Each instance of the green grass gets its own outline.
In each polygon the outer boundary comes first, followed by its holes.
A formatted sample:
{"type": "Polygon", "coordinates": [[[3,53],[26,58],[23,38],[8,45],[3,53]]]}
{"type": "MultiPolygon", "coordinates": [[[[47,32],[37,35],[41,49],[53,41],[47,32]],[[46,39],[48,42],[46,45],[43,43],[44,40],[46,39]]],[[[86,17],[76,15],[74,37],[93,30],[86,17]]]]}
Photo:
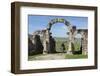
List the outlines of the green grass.
{"type": "Polygon", "coordinates": [[[30,56],[28,56],[28,60],[30,61],[35,60],[51,60],[64,59],[85,59],[89,57],[86,55],[80,55],[82,54],[78,55],[69,55],[65,53],[56,53],[54,54],[42,54],[30,56]]]}
{"type": "MultiPolygon", "coordinates": [[[[66,38],[55,38],[56,42],[56,51],[58,52],[62,52],[62,46],[61,48],[62,43],[64,43],[66,52],[68,49],[68,45],[69,43],[66,38]]],[[[74,44],[74,49],[75,51],[79,51],[80,49],[80,39],[78,42],[77,40],[74,44]]]]}
{"type": "Polygon", "coordinates": [[[86,55],[80,55],[82,54],[78,55],[67,55],[66,53],[65,58],[66,59],[77,59],[88,58],[88,56],[86,55]]]}
{"type": "MultiPolygon", "coordinates": [[[[65,51],[69,50],[68,49],[68,39],[64,38],[55,38],[56,42],[56,50],[57,52],[61,52],[62,53],[48,54],[40,54],[36,55],[28,56],[28,60],[30,61],[35,60],[50,60],[63,59],[80,59],[89,58],[87,57],[89,56],[80,54],[74,55],[69,55],[65,53],[63,53],[63,51],[61,47],[61,44],[64,43],[66,50],[65,51]]],[[[75,51],[79,51],[80,49],[80,39],[77,39],[75,43],[74,48],[75,51]]]]}

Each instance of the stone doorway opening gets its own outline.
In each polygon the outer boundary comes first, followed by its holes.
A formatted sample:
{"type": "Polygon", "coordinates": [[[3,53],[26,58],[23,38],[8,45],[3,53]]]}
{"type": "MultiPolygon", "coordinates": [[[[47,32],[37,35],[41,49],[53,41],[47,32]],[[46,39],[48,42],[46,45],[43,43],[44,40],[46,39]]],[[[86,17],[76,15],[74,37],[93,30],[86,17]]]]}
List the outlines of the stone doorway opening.
{"type": "Polygon", "coordinates": [[[54,38],[55,42],[55,48],[57,53],[66,53],[68,49],[68,34],[67,36],[68,29],[66,25],[62,23],[57,23],[53,25],[50,31],[52,37],[54,38]]]}
{"type": "Polygon", "coordinates": [[[70,22],[69,22],[66,20],[62,18],[54,18],[56,19],[52,19],[48,24],[47,31],[45,35],[47,35],[45,37],[47,38],[44,40],[47,40],[49,44],[47,48],[50,48],[46,51],[52,52],[54,50],[57,52],[67,52],[66,49],[67,51],[67,46],[70,46],[68,45],[71,41],[70,40],[68,44],[67,41],[67,39],[69,39],[67,36],[68,31],[70,33],[69,36],[71,39],[71,30],[72,28],[70,22]],[[52,46],[53,44],[54,46],[55,47],[52,46]]]}

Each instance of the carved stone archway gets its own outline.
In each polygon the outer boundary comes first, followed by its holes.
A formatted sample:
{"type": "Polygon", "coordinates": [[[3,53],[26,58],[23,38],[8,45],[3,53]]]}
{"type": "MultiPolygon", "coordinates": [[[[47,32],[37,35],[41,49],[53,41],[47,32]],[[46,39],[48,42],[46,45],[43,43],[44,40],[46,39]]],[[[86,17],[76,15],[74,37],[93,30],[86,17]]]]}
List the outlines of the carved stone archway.
{"type": "Polygon", "coordinates": [[[62,18],[54,18],[56,19],[52,19],[48,24],[48,30],[51,30],[51,27],[54,25],[52,24],[59,23],[63,23],[67,26],[69,30],[71,29],[71,25],[70,22],[62,18]]]}
{"type": "Polygon", "coordinates": [[[73,27],[70,22],[62,18],[57,18],[53,19],[49,22],[47,26],[48,26],[44,33],[44,52],[43,50],[44,54],[48,52],[49,50],[50,52],[50,45],[51,47],[50,42],[50,31],[53,25],[53,24],[58,23],[64,23],[66,27],[67,25],[67,28],[65,28],[69,30],[68,31],[66,30],[68,32],[69,31],[69,47],[67,52],[68,54],[72,54],[72,51],[74,51],[72,47],[73,47],[74,37],[74,32],[76,31],[76,27],[73,27]]]}

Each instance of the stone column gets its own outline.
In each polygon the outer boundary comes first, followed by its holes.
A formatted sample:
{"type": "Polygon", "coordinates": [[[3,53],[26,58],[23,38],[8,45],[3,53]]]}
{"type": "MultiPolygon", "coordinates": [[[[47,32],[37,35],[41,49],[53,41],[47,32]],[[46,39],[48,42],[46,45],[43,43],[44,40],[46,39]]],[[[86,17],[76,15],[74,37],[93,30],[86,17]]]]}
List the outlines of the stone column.
{"type": "Polygon", "coordinates": [[[49,40],[50,36],[50,34],[48,29],[46,29],[44,34],[43,43],[44,47],[43,54],[47,54],[49,50],[50,43],[49,42],[50,38],[49,40]]]}
{"type": "Polygon", "coordinates": [[[43,45],[44,49],[43,50],[43,54],[46,54],[47,52],[46,40],[46,30],[44,30],[43,33],[43,45]]]}
{"type": "Polygon", "coordinates": [[[69,44],[67,54],[72,54],[72,32],[69,32],[69,44]]]}
{"type": "Polygon", "coordinates": [[[46,43],[47,47],[47,53],[50,49],[50,34],[48,28],[46,31],[46,39],[47,45],[46,43]]]}
{"type": "Polygon", "coordinates": [[[45,39],[43,42],[44,49],[43,50],[43,54],[47,54],[47,50],[46,41],[45,39]]]}
{"type": "Polygon", "coordinates": [[[72,26],[71,30],[70,28],[69,37],[69,45],[67,54],[73,54],[74,50],[74,39],[76,30],[76,26],[72,26]]]}
{"type": "Polygon", "coordinates": [[[87,55],[88,51],[87,53],[87,46],[88,48],[87,44],[88,46],[87,34],[88,33],[84,32],[82,34],[82,54],[87,55]]]}

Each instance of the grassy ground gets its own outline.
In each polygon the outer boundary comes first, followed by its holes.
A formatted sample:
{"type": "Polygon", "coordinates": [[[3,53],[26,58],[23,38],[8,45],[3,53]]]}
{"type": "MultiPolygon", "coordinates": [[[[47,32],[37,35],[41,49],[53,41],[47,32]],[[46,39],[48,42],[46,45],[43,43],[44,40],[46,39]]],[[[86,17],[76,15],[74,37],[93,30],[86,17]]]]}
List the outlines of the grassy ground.
{"type": "Polygon", "coordinates": [[[88,56],[86,55],[69,55],[65,53],[57,53],[53,54],[42,54],[30,56],[28,58],[29,61],[36,60],[51,60],[64,59],[81,59],[88,58],[88,56]]]}
{"type": "MultiPolygon", "coordinates": [[[[68,43],[66,38],[55,38],[56,41],[56,50],[57,52],[60,52],[60,53],[55,53],[55,54],[39,54],[39,55],[28,56],[28,59],[29,61],[32,61],[32,60],[56,60],[56,59],[84,59],[84,58],[88,58],[88,56],[86,55],[79,54],[79,55],[68,55],[69,54],[63,53],[64,52],[68,50],[68,43]],[[61,45],[63,42],[65,46],[65,50],[64,51],[62,50],[61,45]],[[62,52],[62,53],[61,53],[62,52]]],[[[75,51],[79,51],[80,50],[80,44],[79,43],[80,43],[80,40],[78,38],[75,44],[75,51]]]]}
{"type": "MultiPolygon", "coordinates": [[[[58,38],[60,37],[56,38],[58,37],[55,38],[56,42],[56,51],[59,52],[63,52],[62,49],[61,45],[62,45],[63,42],[65,46],[65,50],[68,50],[68,42],[69,44],[68,39],[64,38],[58,38]]],[[[80,39],[78,39],[75,41],[74,50],[76,51],[80,50],[80,39]]]]}
{"type": "Polygon", "coordinates": [[[77,59],[88,58],[88,56],[86,55],[65,55],[65,59],[77,59]]]}

